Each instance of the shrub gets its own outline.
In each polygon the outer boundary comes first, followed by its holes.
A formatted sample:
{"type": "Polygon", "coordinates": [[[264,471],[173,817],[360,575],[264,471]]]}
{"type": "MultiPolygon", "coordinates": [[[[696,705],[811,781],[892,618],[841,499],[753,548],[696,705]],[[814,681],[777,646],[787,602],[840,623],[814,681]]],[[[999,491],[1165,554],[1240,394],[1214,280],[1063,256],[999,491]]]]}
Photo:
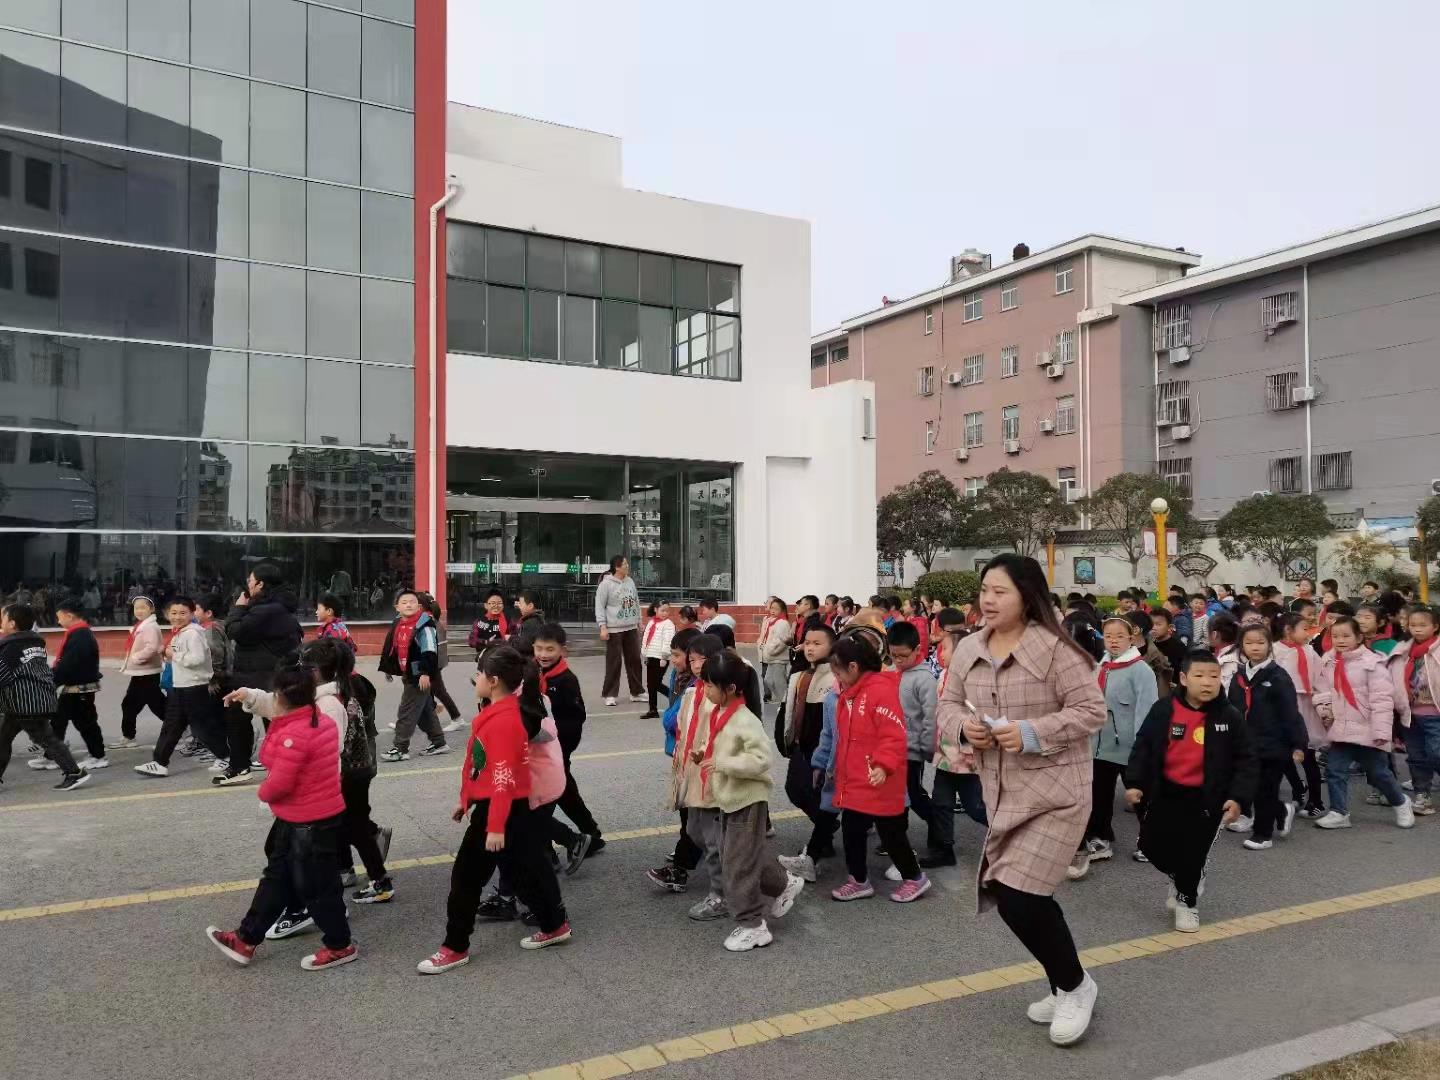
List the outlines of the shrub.
{"type": "Polygon", "coordinates": [[[980,582],[978,573],[971,571],[934,571],[918,577],[911,590],[915,594],[924,593],[940,600],[948,607],[964,602],[974,602],[978,596],[980,582]]]}

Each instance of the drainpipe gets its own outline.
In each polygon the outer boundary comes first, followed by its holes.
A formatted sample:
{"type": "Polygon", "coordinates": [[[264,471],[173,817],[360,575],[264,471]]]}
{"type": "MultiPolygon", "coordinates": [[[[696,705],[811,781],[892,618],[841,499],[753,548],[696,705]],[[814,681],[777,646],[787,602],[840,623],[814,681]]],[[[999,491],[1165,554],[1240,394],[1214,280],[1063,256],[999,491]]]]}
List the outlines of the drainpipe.
{"type": "MultiPolygon", "coordinates": [[[[1313,385],[1311,361],[1308,263],[1302,267],[1303,354],[1305,386],[1310,389],[1313,385]]],[[[1305,452],[1304,465],[1306,494],[1313,494],[1313,478],[1312,416],[1313,400],[1305,402],[1305,452]]]]}
{"type": "Polygon", "coordinates": [[[428,490],[430,494],[428,537],[429,592],[438,596],[443,572],[437,556],[438,544],[436,500],[444,504],[444,493],[437,491],[437,456],[441,448],[437,447],[438,325],[438,290],[437,251],[439,216],[442,210],[461,193],[461,185],[451,176],[446,183],[445,193],[429,209],[428,348],[429,352],[428,379],[429,424],[428,429],[428,490]]]}

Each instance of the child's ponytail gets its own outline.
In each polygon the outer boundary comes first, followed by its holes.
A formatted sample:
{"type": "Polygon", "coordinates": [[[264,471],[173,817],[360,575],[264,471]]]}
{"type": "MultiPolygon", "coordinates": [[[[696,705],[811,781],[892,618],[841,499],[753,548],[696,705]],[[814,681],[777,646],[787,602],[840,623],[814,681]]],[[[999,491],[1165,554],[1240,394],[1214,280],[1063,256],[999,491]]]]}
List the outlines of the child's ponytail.
{"type": "Polygon", "coordinates": [[[523,665],[523,677],[521,685],[520,706],[522,720],[528,737],[533,739],[539,735],[546,712],[544,698],[540,689],[541,672],[538,664],[532,657],[525,657],[523,665]]]}

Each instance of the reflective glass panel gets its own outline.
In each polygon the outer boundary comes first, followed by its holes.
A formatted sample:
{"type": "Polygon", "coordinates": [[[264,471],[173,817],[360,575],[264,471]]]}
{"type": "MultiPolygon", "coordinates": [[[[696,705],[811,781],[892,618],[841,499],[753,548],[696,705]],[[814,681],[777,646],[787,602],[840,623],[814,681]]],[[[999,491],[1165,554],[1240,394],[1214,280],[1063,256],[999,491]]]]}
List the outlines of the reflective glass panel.
{"type": "Polygon", "coordinates": [[[361,369],[363,365],[311,358],[306,361],[305,412],[304,441],[310,443],[334,443],[354,446],[359,440],[361,398],[360,393],[361,369]]]}
{"type": "Polygon", "coordinates": [[[312,88],[350,97],[358,97],[360,91],[361,19],[357,16],[312,6],[308,9],[308,56],[307,85],[312,88]]]}

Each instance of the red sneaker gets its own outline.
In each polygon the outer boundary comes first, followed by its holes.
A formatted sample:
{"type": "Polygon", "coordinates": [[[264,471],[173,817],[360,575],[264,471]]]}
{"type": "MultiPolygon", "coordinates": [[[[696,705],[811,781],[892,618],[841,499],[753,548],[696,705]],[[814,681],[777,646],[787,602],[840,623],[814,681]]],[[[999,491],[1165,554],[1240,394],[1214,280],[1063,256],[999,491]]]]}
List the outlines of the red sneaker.
{"type": "Polygon", "coordinates": [[[549,933],[538,931],[534,934],[522,939],[520,943],[522,948],[529,950],[537,950],[567,942],[572,938],[571,929],[567,921],[554,931],[549,933]]]}
{"type": "Polygon", "coordinates": [[[442,945],[436,953],[417,964],[417,971],[422,974],[438,974],[468,963],[470,958],[468,952],[457,952],[442,945]]]}
{"type": "Polygon", "coordinates": [[[321,948],[315,953],[304,957],[301,962],[302,969],[309,971],[316,971],[344,965],[358,958],[358,949],[353,942],[342,949],[321,948]]]}
{"type": "Polygon", "coordinates": [[[247,966],[252,962],[256,947],[241,940],[236,932],[220,931],[216,926],[208,926],[206,932],[207,938],[232,961],[241,966],[247,966]]]}

